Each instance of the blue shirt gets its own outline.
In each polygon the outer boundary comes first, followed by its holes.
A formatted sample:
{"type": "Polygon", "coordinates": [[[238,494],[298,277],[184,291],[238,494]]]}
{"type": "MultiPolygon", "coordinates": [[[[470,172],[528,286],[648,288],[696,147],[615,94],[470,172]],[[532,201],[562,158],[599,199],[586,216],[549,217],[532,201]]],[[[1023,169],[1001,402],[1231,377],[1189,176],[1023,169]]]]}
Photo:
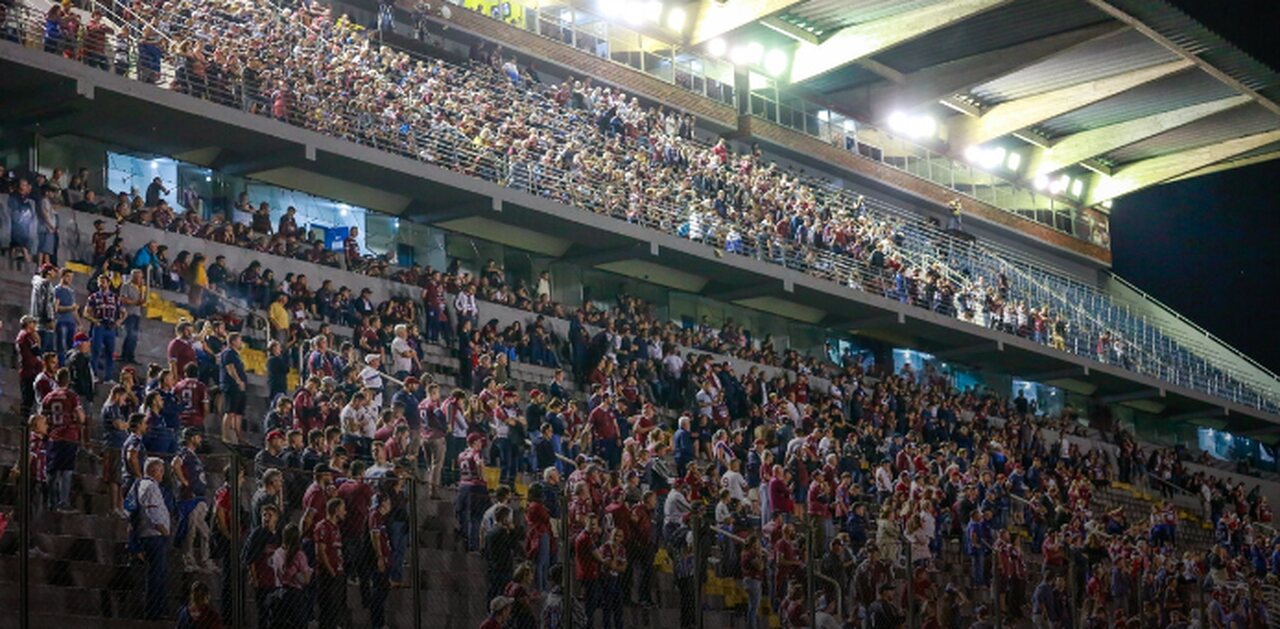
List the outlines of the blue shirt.
{"type": "Polygon", "coordinates": [[[694,452],[694,446],[691,433],[687,430],[681,428],[676,431],[674,438],[674,454],[677,459],[688,460],[693,458],[694,452]]]}
{"type": "MultiPolygon", "coordinates": [[[[54,299],[57,307],[73,307],[76,305],[74,289],[60,284],[54,288],[54,299]]],[[[75,308],[61,312],[56,315],[56,321],[60,323],[77,323],[75,308]]]]}
{"type": "Polygon", "coordinates": [[[241,382],[245,381],[247,378],[243,363],[239,354],[229,346],[219,355],[219,380],[220,386],[223,390],[232,391],[238,391],[242,392],[240,385],[227,372],[227,366],[235,367],[234,368],[241,382]]]}

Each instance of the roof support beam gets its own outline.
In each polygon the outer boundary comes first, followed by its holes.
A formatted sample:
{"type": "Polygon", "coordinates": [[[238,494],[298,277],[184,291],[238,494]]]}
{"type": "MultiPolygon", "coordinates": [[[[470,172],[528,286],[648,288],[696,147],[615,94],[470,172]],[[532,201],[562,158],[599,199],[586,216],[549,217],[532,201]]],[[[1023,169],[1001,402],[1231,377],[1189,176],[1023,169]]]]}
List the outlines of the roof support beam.
{"type": "Polygon", "coordinates": [[[1132,163],[1118,168],[1112,176],[1094,176],[1085,205],[1094,205],[1198,170],[1205,167],[1280,141],[1280,130],[1276,130],[1238,138],[1173,154],[1156,157],[1132,163]]]}
{"type": "Polygon", "coordinates": [[[1223,161],[1179,176],[1170,180],[1170,182],[1197,177],[1235,168],[1239,168],[1280,158],[1280,150],[1275,150],[1239,159],[1223,161]]]}
{"type": "Polygon", "coordinates": [[[773,282],[758,282],[758,283],[747,286],[714,291],[705,293],[704,297],[718,301],[729,302],[768,296],[777,296],[784,292],[784,286],[773,282]]]}
{"type": "Polygon", "coordinates": [[[596,266],[610,263],[644,258],[649,256],[650,248],[647,244],[639,243],[595,251],[590,251],[579,255],[562,258],[558,261],[582,266],[596,266]]]}
{"type": "Polygon", "coordinates": [[[1215,407],[1201,411],[1186,412],[1171,415],[1159,418],[1162,422],[1182,422],[1195,419],[1216,418],[1224,418],[1229,416],[1229,411],[1225,408],[1219,408],[1215,407]]]}
{"type": "Polygon", "coordinates": [[[975,86],[1022,69],[1077,46],[1093,44],[1101,38],[1111,36],[1126,29],[1113,21],[974,55],[925,68],[904,76],[900,83],[879,83],[869,89],[859,88],[829,95],[836,102],[854,101],[855,109],[864,112],[874,119],[885,119],[894,111],[908,111],[933,104],[951,95],[964,92],[975,86]]]}
{"type": "Polygon", "coordinates": [[[1238,95],[1173,110],[1074,134],[1063,138],[1054,143],[1050,149],[1037,149],[1030,157],[1026,172],[1047,175],[1064,168],[1209,116],[1252,102],[1248,96],[1238,95]]]}
{"type": "Polygon", "coordinates": [[[851,318],[845,315],[830,313],[819,323],[829,328],[859,331],[871,330],[905,323],[905,316],[901,313],[894,313],[858,318],[851,318]]]}
{"type": "Polygon", "coordinates": [[[1026,374],[1018,378],[1024,380],[1031,382],[1037,382],[1041,383],[1053,380],[1087,377],[1089,374],[1089,370],[1087,366],[1075,366],[1057,370],[1026,374]]]}
{"type": "Polygon", "coordinates": [[[1162,389],[1144,389],[1139,391],[1102,397],[1100,401],[1105,404],[1114,404],[1165,397],[1165,391],[1162,389]]]}
{"type": "Polygon", "coordinates": [[[949,141],[953,149],[960,150],[967,146],[986,142],[1094,103],[1150,82],[1193,67],[1191,61],[1177,60],[1148,67],[999,104],[987,110],[979,117],[956,116],[950,120],[949,141]]]}
{"type": "Polygon", "coordinates": [[[887,18],[843,28],[820,44],[801,42],[797,49],[792,63],[791,82],[796,83],[842,67],[1004,4],[1010,0],[950,0],[887,18]]]}
{"type": "Polygon", "coordinates": [[[1004,348],[1003,341],[985,341],[973,345],[960,347],[933,353],[935,357],[940,360],[953,360],[953,359],[998,352],[1003,352],[1004,348]]]}
{"type": "Polygon", "coordinates": [[[693,24],[687,43],[690,46],[696,46],[755,21],[771,16],[799,3],[804,0],[734,0],[723,2],[712,0],[701,0],[694,15],[693,24]]]}

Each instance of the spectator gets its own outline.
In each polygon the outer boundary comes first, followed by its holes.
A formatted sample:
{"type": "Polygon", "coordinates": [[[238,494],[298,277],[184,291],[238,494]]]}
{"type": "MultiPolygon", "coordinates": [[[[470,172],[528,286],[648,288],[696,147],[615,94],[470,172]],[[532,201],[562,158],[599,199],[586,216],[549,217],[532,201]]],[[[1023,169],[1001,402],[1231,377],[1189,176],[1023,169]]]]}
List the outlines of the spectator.
{"type": "Polygon", "coordinates": [[[146,566],[146,578],[145,582],[146,600],[145,619],[158,620],[167,617],[167,601],[169,586],[167,568],[167,549],[171,532],[171,516],[159,486],[164,477],[165,464],[160,458],[152,457],[146,460],[144,467],[145,475],[134,486],[136,513],[133,517],[133,535],[137,540],[142,559],[146,566]]]}
{"type": "Polygon", "coordinates": [[[244,344],[239,333],[232,333],[228,338],[227,346],[218,357],[220,387],[224,403],[224,411],[221,434],[224,441],[231,444],[243,443],[242,420],[246,406],[247,386],[247,375],[239,352],[244,344]]]}
{"type": "Polygon", "coordinates": [[[317,598],[319,602],[318,620],[320,629],[330,629],[345,624],[346,606],[346,581],[342,556],[342,544],[341,525],[346,515],[345,504],[341,498],[329,498],[324,507],[324,517],[316,523],[314,535],[315,551],[319,567],[317,574],[317,598]]]}
{"type": "Polygon", "coordinates": [[[139,329],[144,307],[148,300],[150,288],[146,285],[144,275],[140,270],[135,269],[130,272],[129,281],[120,286],[120,302],[125,314],[123,324],[125,335],[121,351],[121,363],[137,364],[136,355],[136,349],[139,338],[139,329]]]}
{"type": "Polygon", "coordinates": [[[191,583],[187,604],[179,610],[177,625],[178,629],[221,629],[223,625],[220,617],[210,604],[211,597],[208,586],[205,582],[197,581],[191,583]]]}

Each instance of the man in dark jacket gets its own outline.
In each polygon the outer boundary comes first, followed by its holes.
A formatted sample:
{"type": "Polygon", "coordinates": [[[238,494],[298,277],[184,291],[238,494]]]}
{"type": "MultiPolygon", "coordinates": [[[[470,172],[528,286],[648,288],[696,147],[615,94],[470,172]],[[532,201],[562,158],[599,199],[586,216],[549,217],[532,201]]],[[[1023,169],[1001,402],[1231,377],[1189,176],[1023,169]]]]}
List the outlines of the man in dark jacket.
{"type": "Polygon", "coordinates": [[[904,619],[892,601],[894,594],[895,587],[888,583],[880,585],[878,598],[868,607],[869,629],[892,629],[902,626],[904,619]]]}
{"type": "Polygon", "coordinates": [[[94,381],[90,357],[90,337],[84,333],[77,333],[73,338],[72,349],[67,353],[66,364],[71,376],[71,383],[70,387],[80,398],[82,403],[87,404],[93,401],[94,389],[94,381]]]}
{"type": "Polygon", "coordinates": [[[522,541],[516,532],[513,522],[510,507],[498,506],[494,515],[497,526],[487,534],[484,540],[483,555],[486,562],[489,599],[501,594],[512,577],[517,552],[522,541]]]}

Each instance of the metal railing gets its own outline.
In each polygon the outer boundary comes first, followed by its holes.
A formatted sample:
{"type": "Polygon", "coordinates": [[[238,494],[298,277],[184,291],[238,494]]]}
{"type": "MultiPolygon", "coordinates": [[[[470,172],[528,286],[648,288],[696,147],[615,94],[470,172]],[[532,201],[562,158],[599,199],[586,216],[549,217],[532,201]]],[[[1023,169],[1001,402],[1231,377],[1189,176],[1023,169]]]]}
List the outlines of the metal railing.
{"type": "MultiPolygon", "coordinates": [[[[482,178],[551,199],[700,242],[724,251],[764,260],[853,288],[894,297],[889,274],[869,261],[759,233],[679,199],[645,198],[642,203],[632,202],[605,173],[575,165],[567,169],[518,151],[501,152],[492,135],[480,130],[473,139],[446,121],[414,126],[386,119],[377,112],[353,106],[335,109],[307,99],[293,101],[288,87],[282,84],[268,93],[261,84],[229,81],[210,81],[190,71],[189,64],[162,61],[158,72],[142,72],[139,64],[115,68],[116,72],[289,123],[482,178]]],[[[1277,408],[1268,389],[1275,383],[1259,383],[1221,368],[1188,374],[1185,386],[1265,410],[1277,408]]],[[[49,41],[28,8],[19,4],[5,21],[20,28],[5,27],[4,36],[75,57],[79,48],[66,42],[49,41]]],[[[546,120],[536,127],[549,134],[570,139],[584,134],[584,121],[576,111],[544,106],[546,120]]],[[[1180,384],[1183,362],[1173,357],[1142,362],[1133,370],[1180,384]]],[[[485,86],[497,98],[545,100],[547,96],[534,92],[522,92],[499,77],[485,86]]],[[[474,74],[467,70],[425,60],[432,75],[449,80],[462,80],[474,74]]],[[[955,252],[955,240],[916,218],[910,225],[923,236],[932,236],[955,252]]],[[[1087,339],[1067,350],[1094,359],[1093,344],[1087,339]]],[[[990,244],[970,248],[970,257],[990,254],[990,244]]],[[[134,46],[125,28],[115,46],[134,46]]],[[[836,191],[832,198],[841,198],[845,208],[853,206],[848,194],[836,191]]],[[[867,207],[885,211],[891,206],[868,199],[867,207]]],[[[915,258],[914,250],[904,247],[895,249],[902,257],[915,258]]],[[[278,21],[273,27],[285,31],[302,27],[278,21]]],[[[181,23],[183,16],[165,16],[170,23],[181,23]]],[[[906,212],[895,208],[888,215],[901,216],[906,212]]]]}

